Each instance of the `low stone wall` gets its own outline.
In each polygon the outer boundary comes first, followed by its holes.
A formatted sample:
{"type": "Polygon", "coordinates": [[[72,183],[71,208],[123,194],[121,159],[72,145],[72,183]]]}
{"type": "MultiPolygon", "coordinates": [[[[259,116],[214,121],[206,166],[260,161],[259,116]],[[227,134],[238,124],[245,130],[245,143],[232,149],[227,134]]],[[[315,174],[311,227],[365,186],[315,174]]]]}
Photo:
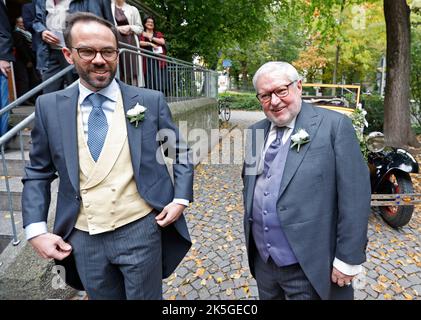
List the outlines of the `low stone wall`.
{"type": "Polygon", "coordinates": [[[219,140],[219,136],[212,137],[212,129],[219,129],[219,118],[216,99],[203,98],[195,100],[173,103],[169,104],[175,121],[183,136],[187,141],[193,152],[193,163],[198,164],[219,140]]]}

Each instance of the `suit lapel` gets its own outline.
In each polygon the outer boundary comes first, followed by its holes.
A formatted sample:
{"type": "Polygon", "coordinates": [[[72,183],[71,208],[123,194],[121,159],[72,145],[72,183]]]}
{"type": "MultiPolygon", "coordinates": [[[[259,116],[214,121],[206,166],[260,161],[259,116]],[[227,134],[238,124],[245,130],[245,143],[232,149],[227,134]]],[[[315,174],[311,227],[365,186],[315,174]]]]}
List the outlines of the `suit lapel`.
{"type": "MultiPolygon", "coordinates": [[[[127,111],[132,108],[138,103],[143,106],[143,97],[139,95],[139,91],[137,88],[129,86],[125,84],[118,80],[120,86],[123,100],[123,104],[126,123],[129,146],[134,174],[136,181],[139,176],[140,163],[141,157],[141,134],[143,130],[143,122],[140,122],[137,127],[130,123],[128,118],[126,116],[127,111]]],[[[147,121],[147,117],[145,117],[145,121],[147,121]]]]}
{"type": "Polygon", "coordinates": [[[60,124],[62,135],[62,143],[64,151],[64,156],[69,177],[72,185],[76,192],[79,192],[79,165],[77,139],[77,109],[79,93],[77,84],[62,92],[57,94],[57,99],[58,117],[60,124]]]}
{"type": "Polygon", "coordinates": [[[271,125],[271,121],[267,120],[264,121],[253,129],[251,140],[252,146],[251,145],[252,151],[250,157],[255,152],[256,161],[255,165],[249,165],[249,171],[246,178],[248,182],[247,183],[248,186],[247,191],[246,199],[248,199],[247,204],[247,212],[251,213],[254,190],[257,176],[261,173],[262,161],[262,153],[269,131],[271,125]],[[258,138],[258,130],[264,130],[264,140],[258,138]]]}
{"type": "Polygon", "coordinates": [[[315,112],[312,107],[303,102],[302,107],[300,112],[297,117],[294,130],[292,135],[296,133],[300,129],[305,129],[308,133],[310,137],[310,142],[302,145],[298,153],[295,147],[293,149],[289,149],[287,157],[284,171],[281,183],[279,194],[279,198],[280,198],[303,160],[308,149],[312,141],[315,137],[316,133],[321,121],[321,116],[315,112]]]}

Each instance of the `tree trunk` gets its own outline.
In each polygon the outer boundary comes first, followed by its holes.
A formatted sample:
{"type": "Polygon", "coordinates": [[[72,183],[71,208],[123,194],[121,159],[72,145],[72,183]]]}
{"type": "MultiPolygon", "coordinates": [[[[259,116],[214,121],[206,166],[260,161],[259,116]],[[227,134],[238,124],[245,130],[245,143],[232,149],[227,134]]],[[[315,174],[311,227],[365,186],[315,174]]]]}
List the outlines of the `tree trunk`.
{"type": "Polygon", "coordinates": [[[409,98],[410,100],[410,9],[405,0],[384,0],[384,11],[386,24],[387,44],[387,60],[386,65],[387,69],[385,95],[384,112],[385,117],[384,122],[384,132],[387,144],[393,146],[401,147],[405,145],[409,145],[419,147],[420,145],[417,141],[414,133],[411,127],[409,98]]]}

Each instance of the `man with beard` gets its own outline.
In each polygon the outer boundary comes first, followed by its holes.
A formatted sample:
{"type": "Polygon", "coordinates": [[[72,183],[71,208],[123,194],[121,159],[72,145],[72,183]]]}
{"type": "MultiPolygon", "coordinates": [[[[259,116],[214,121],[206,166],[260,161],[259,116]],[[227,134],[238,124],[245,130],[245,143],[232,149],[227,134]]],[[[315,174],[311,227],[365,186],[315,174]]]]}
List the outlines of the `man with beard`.
{"type": "Polygon", "coordinates": [[[192,199],[193,168],[188,148],[171,119],[170,110],[161,92],[129,86],[114,79],[119,59],[117,32],[114,26],[102,19],[88,13],[77,13],[69,17],[64,35],[66,46],[62,51],[67,61],[74,65],[80,78],[78,85],[39,97],[36,104],[35,126],[32,132],[32,149],[30,153],[30,163],[25,170],[22,209],[26,237],[42,258],[54,258],[57,263],[65,267],[65,279],[68,284],[80,290],[85,289],[90,299],[162,299],[162,277],[168,277],[190,248],[191,243],[183,211],[192,199]],[[60,180],[54,229],[52,233],[48,233],[46,224],[50,199],[50,184],[58,175],[60,180]],[[174,187],[166,167],[160,145],[165,139],[168,153],[173,159],[174,187]]]}

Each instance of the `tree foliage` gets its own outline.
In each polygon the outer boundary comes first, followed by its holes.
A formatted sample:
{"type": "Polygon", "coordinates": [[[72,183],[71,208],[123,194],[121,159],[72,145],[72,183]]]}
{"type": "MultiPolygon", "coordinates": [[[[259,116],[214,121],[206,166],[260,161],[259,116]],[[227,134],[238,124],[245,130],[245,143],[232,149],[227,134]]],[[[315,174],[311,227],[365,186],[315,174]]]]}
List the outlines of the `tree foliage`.
{"type": "Polygon", "coordinates": [[[169,46],[170,54],[178,58],[190,61],[194,55],[201,56],[209,66],[215,67],[220,50],[232,43],[242,44],[266,35],[269,25],[266,19],[265,10],[270,4],[271,0],[191,0],[145,0],[144,2],[163,17],[163,21],[157,21],[157,28],[164,32],[169,46]]]}

